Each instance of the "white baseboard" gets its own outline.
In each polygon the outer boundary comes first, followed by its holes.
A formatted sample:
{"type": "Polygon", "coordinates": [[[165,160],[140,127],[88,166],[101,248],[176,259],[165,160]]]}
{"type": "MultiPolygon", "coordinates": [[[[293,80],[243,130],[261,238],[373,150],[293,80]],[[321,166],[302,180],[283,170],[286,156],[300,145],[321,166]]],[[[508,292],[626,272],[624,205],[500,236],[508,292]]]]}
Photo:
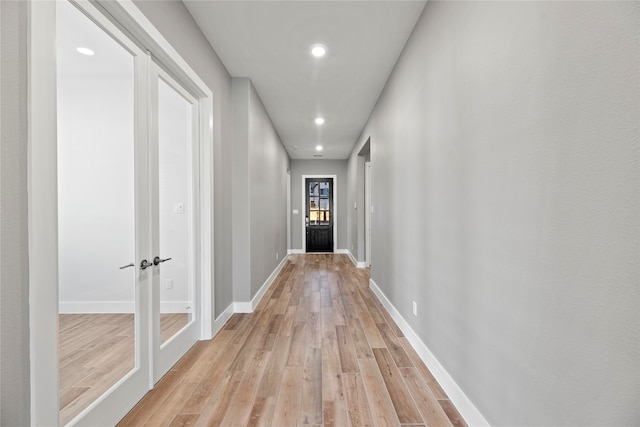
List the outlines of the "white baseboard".
{"type": "Polygon", "coordinates": [[[214,337],[222,328],[225,324],[231,317],[234,313],[234,305],[232,302],[214,321],[212,329],[212,337],[214,337]]]}
{"type": "Polygon", "coordinates": [[[288,252],[289,255],[296,254],[304,254],[305,252],[301,249],[289,249],[288,252]]]}
{"type": "Polygon", "coordinates": [[[411,344],[456,408],[469,426],[491,426],[488,422],[465,394],[416,333],[398,311],[387,298],[374,281],[370,278],[370,287],[378,299],[384,306],[410,343],[411,344]]]}
{"type": "Polygon", "coordinates": [[[278,266],[274,270],[264,283],[260,289],[253,298],[250,302],[234,302],[234,313],[252,313],[260,302],[262,298],[277,276],[287,262],[287,257],[284,257],[278,266]]]}
{"type": "Polygon", "coordinates": [[[366,263],[361,261],[357,261],[357,260],[351,252],[350,250],[346,249],[341,249],[337,251],[336,252],[336,253],[347,254],[352,262],[356,268],[364,268],[366,267],[366,263]]]}
{"type": "Polygon", "coordinates": [[[59,314],[92,314],[115,313],[134,313],[134,301],[107,301],[103,302],[91,301],[61,301],[59,304],[59,314]]]}
{"type": "Polygon", "coordinates": [[[253,303],[252,301],[250,302],[234,302],[233,305],[233,309],[234,313],[252,313],[253,311],[253,303]]]}
{"type": "Polygon", "coordinates": [[[193,304],[187,301],[179,301],[175,302],[160,302],[160,309],[161,313],[185,313],[194,312],[193,304]]]}
{"type": "MultiPolygon", "coordinates": [[[[102,302],[92,301],[61,301],[59,304],[59,314],[93,314],[116,313],[134,313],[134,302],[120,301],[106,301],[102,302]]],[[[172,301],[168,302],[161,302],[160,309],[162,313],[185,313],[192,312],[193,308],[188,301],[172,301]]]]}

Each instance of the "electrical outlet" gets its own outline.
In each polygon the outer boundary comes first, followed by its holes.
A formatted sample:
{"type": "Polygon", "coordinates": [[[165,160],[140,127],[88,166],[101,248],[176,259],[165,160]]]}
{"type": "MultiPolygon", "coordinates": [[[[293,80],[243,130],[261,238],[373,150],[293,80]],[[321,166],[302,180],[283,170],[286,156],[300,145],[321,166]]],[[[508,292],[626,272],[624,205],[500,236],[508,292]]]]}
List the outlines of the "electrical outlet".
{"type": "Polygon", "coordinates": [[[173,287],[173,279],[166,279],[165,282],[165,288],[168,289],[172,289],[173,287]]]}
{"type": "Polygon", "coordinates": [[[416,316],[417,316],[417,304],[414,300],[413,302],[413,315],[416,316]]]}
{"type": "Polygon", "coordinates": [[[277,251],[275,256],[276,260],[280,259],[279,258],[279,254],[277,251]]]}

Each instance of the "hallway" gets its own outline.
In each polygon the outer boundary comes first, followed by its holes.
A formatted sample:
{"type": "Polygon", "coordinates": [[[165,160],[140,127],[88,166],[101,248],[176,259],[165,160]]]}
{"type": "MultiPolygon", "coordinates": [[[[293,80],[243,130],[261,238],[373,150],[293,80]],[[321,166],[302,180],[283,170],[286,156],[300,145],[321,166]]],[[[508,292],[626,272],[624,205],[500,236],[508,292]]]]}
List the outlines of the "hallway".
{"type": "Polygon", "coordinates": [[[466,426],[459,414],[401,332],[368,287],[369,271],[356,269],[346,255],[322,254],[292,256],[255,311],[250,314],[235,314],[212,341],[200,341],[180,360],[121,422],[118,426],[198,426],[267,425],[278,426],[311,425],[338,426],[391,425],[466,426]]]}

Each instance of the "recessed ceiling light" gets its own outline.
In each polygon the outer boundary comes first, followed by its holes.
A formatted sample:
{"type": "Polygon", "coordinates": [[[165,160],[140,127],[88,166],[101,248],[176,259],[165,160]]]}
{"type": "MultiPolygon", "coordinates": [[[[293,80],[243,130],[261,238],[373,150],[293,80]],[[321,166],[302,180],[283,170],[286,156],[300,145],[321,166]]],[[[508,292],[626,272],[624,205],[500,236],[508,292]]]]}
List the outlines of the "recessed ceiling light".
{"type": "Polygon", "coordinates": [[[321,151],[323,150],[323,146],[322,145],[318,145],[315,147],[316,151],[321,151]]]}
{"type": "Polygon", "coordinates": [[[325,123],[325,119],[321,117],[319,117],[315,119],[315,123],[318,125],[321,125],[325,123]]]}
{"type": "Polygon", "coordinates": [[[320,44],[316,44],[312,46],[311,51],[312,55],[316,57],[321,57],[325,55],[326,53],[326,47],[320,44]]]}
{"type": "Polygon", "coordinates": [[[93,56],[95,52],[90,49],[83,47],[78,47],[77,50],[80,53],[84,55],[91,56],[93,56]]]}

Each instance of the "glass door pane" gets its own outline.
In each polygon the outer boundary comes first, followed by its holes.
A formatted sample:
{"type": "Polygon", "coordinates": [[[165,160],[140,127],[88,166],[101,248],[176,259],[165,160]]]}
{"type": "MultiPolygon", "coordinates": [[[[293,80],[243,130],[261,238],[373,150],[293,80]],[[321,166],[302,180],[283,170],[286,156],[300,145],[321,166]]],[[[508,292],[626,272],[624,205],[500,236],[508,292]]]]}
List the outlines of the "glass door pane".
{"type": "Polygon", "coordinates": [[[193,314],[193,256],[192,252],[193,240],[191,231],[193,226],[192,179],[193,109],[193,105],[163,80],[158,79],[158,132],[159,204],[158,208],[159,222],[159,258],[158,262],[162,264],[159,269],[160,319],[160,332],[161,342],[167,341],[191,321],[193,314]]]}
{"type": "Polygon", "coordinates": [[[141,181],[136,178],[147,175],[146,165],[140,170],[136,167],[137,134],[140,124],[136,122],[137,76],[136,71],[146,59],[142,52],[126,48],[71,3],[57,1],[56,12],[57,43],[58,197],[59,326],[58,344],[61,426],[69,423],[108,391],[112,399],[105,411],[114,414],[127,410],[122,394],[131,399],[144,392],[148,377],[148,368],[129,375],[127,381],[120,381],[141,366],[135,362],[140,356],[140,320],[138,287],[146,280],[145,272],[140,270],[138,253],[147,252],[146,232],[138,227],[148,222],[140,219],[146,214],[137,199],[146,201],[145,194],[135,194],[140,185],[148,185],[146,178],[141,181]],[[113,387],[120,382],[120,398],[113,387]]]}

